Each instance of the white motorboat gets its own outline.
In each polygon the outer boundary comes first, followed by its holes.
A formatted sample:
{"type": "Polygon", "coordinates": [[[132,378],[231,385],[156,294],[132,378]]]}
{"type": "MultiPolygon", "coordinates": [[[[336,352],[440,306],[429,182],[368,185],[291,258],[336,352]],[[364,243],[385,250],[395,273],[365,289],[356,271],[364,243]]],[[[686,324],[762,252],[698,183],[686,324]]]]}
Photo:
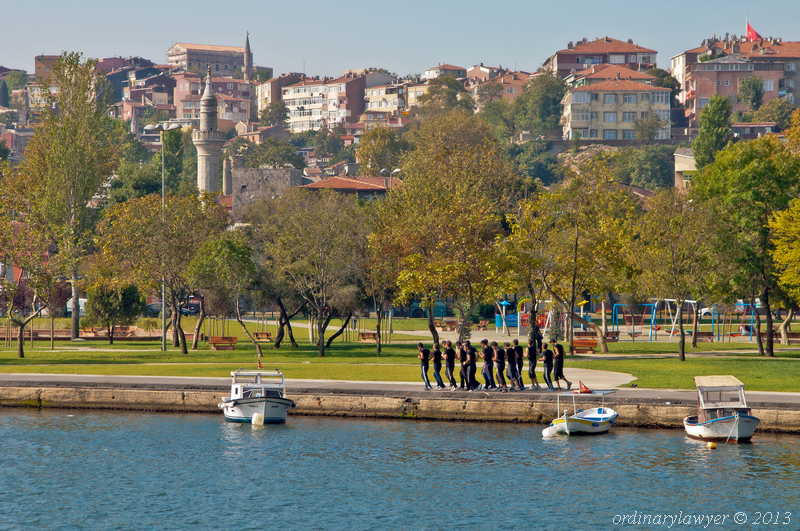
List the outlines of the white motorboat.
{"type": "Polygon", "coordinates": [[[549,427],[543,430],[543,437],[550,437],[560,434],[572,435],[599,434],[608,432],[618,416],[615,409],[605,406],[605,399],[608,395],[612,395],[614,399],[614,407],[616,407],[616,390],[602,390],[588,391],[582,386],[582,391],[566,392],[557,394],[557,410],[561,412],[560,398],[572,397],[573,413],[569,415],[569,410],[565,409],[563,415],[553,420],[549,427]],[[579,409],[577,406],[576,398],[601,398],[601,406],[588,409],[579,409]]]}
{"type": "Polygon", "coordinates": [[[698,393],[698,414],[686,417],[684,421],[684,427],[688,436],[695,439],[710,441],[723,441],[746,442],[750,440],[761,420],[751,415],[752,411],[747,405],[744,390],[744,384],[733,376],[698,376],[694,378],[698,393]]]}
{"type": "Polygon", "coordinates": [[[284,375],[277,370],[273,372],[265,371],[246,371],[239,369],[230,373],[232,377],[231,397],[222,397],[222,402],[217,405],[223,412],[227,420],[236,422],[271,423],[284,423],[289,409],[296,407],[296,403],[286,397],[284,389],[284,375]]]}

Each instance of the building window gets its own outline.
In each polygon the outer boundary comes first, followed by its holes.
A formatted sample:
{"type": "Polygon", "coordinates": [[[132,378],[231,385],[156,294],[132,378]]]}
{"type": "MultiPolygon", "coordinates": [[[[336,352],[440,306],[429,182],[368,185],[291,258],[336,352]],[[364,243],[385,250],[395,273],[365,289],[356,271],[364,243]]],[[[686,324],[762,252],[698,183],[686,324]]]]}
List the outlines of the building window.
{"type": "Polygon", "coordinates": [[[616,122],[617,120],[617,113],[615,112],[604,112],[604,117],[603,121],[606,122],[616,122]]]}
{"type": "Polygon", "coordinates": [[[596,111],[592,111],[591,114],[591,119],[593,120],[597,120],[598,118],[598,113],[596,111]]]}
{"type": "Polygon", "coordinates": [[[628,58],[628,62],[631,63],[636,63],[637,61],[637,56],[635,55],[629,55],[628,58]]]}
{"type": "Polygon", "coordinates": [[[786,71],[794,71],[795,69],[795,63],[786,63],[785,68],[786,71]]]}
{"type": "Polygon", "coordinates": [[[215,66],[215,70],[218,71],[219,71],[219,64],[216,64],[215,66]]]}
{"type": "Polygon", "coordinates": [[[509,94],[515,94],[516,90],[514,87],[509,87],[506,89],[506,93],[509,94]]]}
{"type": "Polygon", "coordinates": [[[613,140],[617,139],[617,131],[613,129],[607,129],[603,131],[603,138],[609,140],[613,140]]]}
{"type": "Polygon", "coordinates": [[[717,86],[721,86],[721,80],[717,80],[717,86]]]}
{"type": "Polygon", "coordinates": [[[665,91],[663,92],[656,92],[652,93],[651,98],[651,102],[655,104],[662,103],[668,103],[669,92],[665,91]]]}
{"type": "Polygon", "coordinates": [[[631,130],[627,129],[622,131],[622,138],[626,140],[631,140],[635,139],[635,134],[634,130],[631,130]]]}
{"type": "Polygon", "coordinates": [[[589,134],[590,138],[597,138],[597,129],[591,129],[589,134]]]}
{"type": "Polygon", "coordinates": [[[702,109],[709,104],[709,98],[700,98],[699,101],[699,109],[702,109]]]}
{"type": "Polygon", "coordinates": [[[645,93],[641,94],[641,101],[644,102],[649,101],[649,93],[645,93]]]}
{"type": "Polygon", "coordinates": [[[625,63],[625,55],[613,54],[611,54],[609,60],[610,64],[621,64],[625,63]]]}
{"type": "Polygon", "coordinates": [[[573,116],[572,121],[589,121],[590,119],[590,115],[589,111],[580,110],[582,111],[578,111],[574,112],[572,116],[573,116]]]}
{"type": "Polygon", "coordinates": [[[577,135],[578,138],[587,138],[588,136],[588,130],[586,129],[573,129],[572,132],[572,136],[574,139],[577,135]]]}
{"type": "Polygon", "coordinates": [[[623,122],[633,122],[636,118],[636,112],[623,112],[623,122]]]}
{"type": "Polygon", "coordinates": [[[233,88],[233,84],[232,83],[228,83],[227,85],[227,89],[230,90],[234,89],[233,88]]]}
{"type": "Polygon", "coordinates": [[[725,80],[725,86],[729,86],[730,84],[730,80],[725,80]]]}
{"type": "Polygon", "coordinates": [[[589,103],[589,93],[585,92],[574,92],[572,95],[572,103],[589,103]]]}
{"type": "Polygon", "coordinates": [[[599,94],[597,93],[592,93],[591,96],[591,100],[594,101],[599,101],[599,94]]]}
{"type": "Polygon", "coordinates": [[[635,104],[637,100],[636,94],[624,94],[623,98],[623,102],[626,103],[631,103],[635,104]]]}
{"type": "Polygon", "coordinates": [[[770,79],[766,80],[763,80],[764,84],[764,91],[773,91],[774,89],[774,80],[770,79]]]}
{"type": "Polygon", "coordinates": [[[607,104],[612,104],[617,103],[617,95],[615,94],[604,94],[604,103],[607,104]]]}
{"type": "Polygon", "coordinates": [[[642,112],[641,113],[641,119],[643,120],[648,118],[649,113],[645,111],[644,111],[642,112]]]}

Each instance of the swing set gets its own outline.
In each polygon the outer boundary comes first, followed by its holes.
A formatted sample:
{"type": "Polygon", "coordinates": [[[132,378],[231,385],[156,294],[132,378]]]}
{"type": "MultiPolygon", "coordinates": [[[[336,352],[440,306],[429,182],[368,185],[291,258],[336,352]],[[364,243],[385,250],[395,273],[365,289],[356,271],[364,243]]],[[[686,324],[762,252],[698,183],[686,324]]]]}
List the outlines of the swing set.
{"type": "Polygon", "coordinates": [[[629,308],[627,304],[619,303],[612,306],[612,328],[616,331],[620,331],[620,325],[619,320],[621,314],[627,330],[627,334],[635,341],[636,337],[641,336],[644,331],[643,329],[646,319],[649,323],[648,340],[653,341],[658,327],[655,318],[656,303],[641,304],[643,311],[637,315],[629,308]],[[649,313],[645,310],[649,308],[649,313]]]}

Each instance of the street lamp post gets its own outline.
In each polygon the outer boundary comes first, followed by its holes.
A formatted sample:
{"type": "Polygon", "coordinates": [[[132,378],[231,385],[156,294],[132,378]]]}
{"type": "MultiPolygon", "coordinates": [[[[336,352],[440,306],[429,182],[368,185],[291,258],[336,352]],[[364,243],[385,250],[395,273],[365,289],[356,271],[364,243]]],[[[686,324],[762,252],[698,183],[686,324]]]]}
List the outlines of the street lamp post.
{"type": "MultiPolygon", "coordinates": [[[[161,199],[162,199],[161,210],[162,223],[164,222],[165,216],[165,157],[164,134],[167,131],[171,131],[182,127],[178,124],[160,123],[156,125],[151,124],[144,127],[145,132],[159,131],[162,155],[162,176],[161,199]]],[[[161,351],[167,351],[166,342],[167,321],[166,318],[166,288],[165,277],[162,271],[161,296],[162,334],[161,339],[161,351]]]]}

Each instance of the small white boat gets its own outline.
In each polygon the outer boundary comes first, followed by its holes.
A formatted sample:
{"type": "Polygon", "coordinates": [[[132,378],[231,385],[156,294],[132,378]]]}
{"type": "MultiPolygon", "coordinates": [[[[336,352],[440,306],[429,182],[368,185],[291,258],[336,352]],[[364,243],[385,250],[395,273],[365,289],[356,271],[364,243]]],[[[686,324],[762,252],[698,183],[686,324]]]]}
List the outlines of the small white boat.
{"type": "Polygon", "coordinates": [[[263,371],[245,371],[239,369],[230,373],[232,377],[231,397],[222,397],[222,402],[217,405],[223,412],[227,420],[236,422],[271,423],[284,423],[290,408],[296,408],[296,403],[286,397],[284,389],[284,375],[277,370],[273,372],[263,371]]]}
{"type": "Polygon", "coordinates": [[[698,393],[698,414],[686,417],[684,421],[684,426],[688,436],[695,439],[710,441],[725,441],[746,442],[750,440],[761,420],[751,415],[752,411],[747,405],[744,390],[744,384],[733,376],[698,376],[694,378],[698,393]]]}
{"type": "Polygon", "coordinates": [[[589,392],[574,392],[558,393],[557,398],[557,410],[561,412],[560,397],[572,397],[573,413],[569,415],[569,410],[565,408],[563,416],[554,419],[550,426],[543,431],[543,437],[550,437],[560,434],[572,435],[599,434],[608,432],[618,416],[615,409],[605,406],[605,397],[612,394],[614,401],[614,407],[616,407],[616,390],[597,390],[589,392]],[[576,397],[601,398],[601,406],[583,410],[577,408],[576,397]]]}

